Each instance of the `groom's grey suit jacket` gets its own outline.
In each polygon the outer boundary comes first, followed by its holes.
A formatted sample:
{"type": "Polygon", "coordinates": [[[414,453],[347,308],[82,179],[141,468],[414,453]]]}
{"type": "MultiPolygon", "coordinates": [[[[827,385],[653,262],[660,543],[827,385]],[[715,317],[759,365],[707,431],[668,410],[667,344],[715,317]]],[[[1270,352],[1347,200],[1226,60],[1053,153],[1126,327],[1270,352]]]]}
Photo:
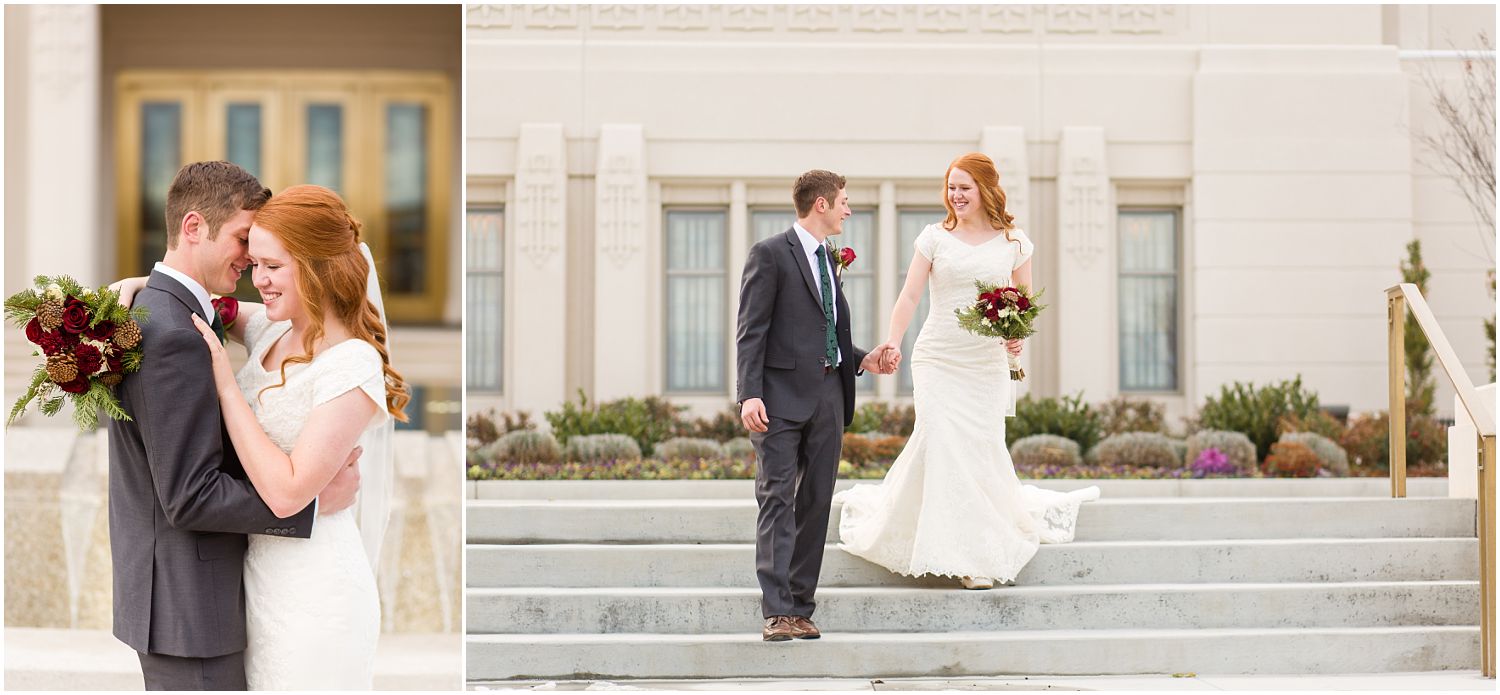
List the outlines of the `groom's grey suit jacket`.
{"type": "MultiPolygon", "coordinates": [[[[826,321],[819,287],[794,227],[751,246],[742,281],[737,328],[737,404],[751,398],[762,398],[769,416],[801,421],[810,417],[817,403],[824,370],[826,321]]],[[[852,344],[849,309],[840,280],[835,285],[835,332],[842,357],[839,369],[843,390],[845,428],[853,420],[856,371],[867,353],[852,344]]]]}
{"type": "Polygon", "coordinates": [[[151,312],[142,327],[144,353],[140,371],[125,377],[119,388],[122,406],[133,420],[110,422],[109,516],[113,569],[114,635],[139,652],[188,657],[215,657],[245,650],[246,642],[242,567],[249,533],[310,537],[314,505],[287,519],[278,519],[258,497],[236,455],[221,416],[208,349],[190,317],[202,312],[201,304],[185,286],[164,274],[154,271],[133,304],[151,312]]]}

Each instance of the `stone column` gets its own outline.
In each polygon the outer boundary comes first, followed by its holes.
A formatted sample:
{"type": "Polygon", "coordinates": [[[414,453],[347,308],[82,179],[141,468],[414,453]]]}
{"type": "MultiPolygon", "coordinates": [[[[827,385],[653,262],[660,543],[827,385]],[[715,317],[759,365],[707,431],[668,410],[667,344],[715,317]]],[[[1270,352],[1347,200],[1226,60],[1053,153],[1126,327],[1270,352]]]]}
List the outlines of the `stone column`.
{"type": "Polygon", "coordinates": [[[738,386],[736,338],[738,325],[739,297],[744,267],[749,251],[749,220],[747,184],[742,180],[734,180],[730,186],[730,204],[727,222],[726,253],[726,306],[728,357],[725,363],[726,400],[733,401],[738,386]]]}
{"type": "MultiPolygon", "coordinates": [[[[898,213],[896,199],[895,185],[893,181],[883,181],[879,188],[876,235],[876,257],[879,265],[876,270],[878,307],[876,315],[877,327],[875,335],[877,345],[883,342],[888,335],[890,312],[900,293],[899,279],[903,270],[899,265],[900,248],[898,213]]],[[[879,400],[890,401],[897,397],[897,375],[876,377],[876,394],[879,400]]],[[[911,356],[902,355],[903,362],[911,356]]],[[[872,345],[866,349],[874,349],[872,345]]]]}
{"type": "MultiPolygon", "coordinates": [[[[1030,193],[1029,159],[1026,147],[1024,129],[1018,126],[1001,127],[997,126],[988,126],[983,129],[980,141],[980,150],[994,161],[1000,176],[1000,184],[1006,195],[1008,213],[1012,215],[1016,226],[1029,234],[1032,217],[1029,213],[1030,193]]],[[[1033,365],[1036,346],[1045,339],[1040,335],[1029,341],[1021,358],[1022,369],[1029,374],[1034,372],[1033,365]]],[[[1033,377],[1015,384],[1017,399],[1027,394],[1036,381],[1033,377]]],[[[1036,286],[1044,286],[1045,278],[1038,273],[1041,263],[1033,263],[1032,270],[1034,291],[1036,286]]],[[[1044,304],[1051,302],[1044,298],[1044,304]]]]}
{"type": "Polygon", "coordinates": [[[651,359],[644,329],[651,306],[648,287],[649,271],[646,254],[646,222],[645,205],[647,194],[644,139],[640,124],[605,124],[601,127],[597,165],[595,216],[596,230],[594,294],[594,400],[603,401],[629,396],[642,396],[653,392],[643,365],[651,359]]]}
{"type": "Polygon", "coordinates": [[[1059,344],[1066,347],[1069,358],[1059,364],[1059,388],[1064,395],[1083,390],[1085,401],[1096,402],[1110,398],[1116,392],[1116,313],[1113,197],[1105,157],[1105,135],[1101,127],[1064,127],[1061,136],[1058,178],[1058,215],[1062,254],[1058,261],[1057,289],[1051,295],[1050,303],[1059,313],[1059,344]]]}
{"type": "Polygon", "coordinates": [[[26,88],[27,127],[25,180],[22,188],[26,196],[25,230],[7,229],[7,234],[27,234],[25,278],[41,274],[69,274],[86,286],[101,284],[107,279],[104,258],[113,245],[108,232],[100,233],[102,219],[96,173],[100,170],[100,108],[99,6],[79,5],[36,5],[28,8],[29,67],[26,88]]]}
{"type": "Polygon", "coordinates": [[[505,240],[513,271],[507,294],[514,297],[512,326],[526,327],[523,337],[509,331],[507,354],[515,357],[508,360],[506,381],[512,408],[539,412],[554,408],[568,397],[565,390],[566,320],[568,308],[565,144],[561,124],[523,124],[519,136],[513,218],[515,233],[505,240]]]}

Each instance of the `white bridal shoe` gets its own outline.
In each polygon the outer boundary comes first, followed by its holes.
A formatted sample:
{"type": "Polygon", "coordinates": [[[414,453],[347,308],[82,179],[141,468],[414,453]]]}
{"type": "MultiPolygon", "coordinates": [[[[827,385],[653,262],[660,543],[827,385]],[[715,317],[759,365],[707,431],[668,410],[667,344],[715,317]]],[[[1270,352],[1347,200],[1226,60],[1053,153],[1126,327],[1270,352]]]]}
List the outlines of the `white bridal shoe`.
{"type": "Polygon", "coordinates": [[[962,585],[965,589],[976,590],[984,590],[993,588],[994,584],[992,579],[981,577],[963,577],[961,580],[962,585]]]}

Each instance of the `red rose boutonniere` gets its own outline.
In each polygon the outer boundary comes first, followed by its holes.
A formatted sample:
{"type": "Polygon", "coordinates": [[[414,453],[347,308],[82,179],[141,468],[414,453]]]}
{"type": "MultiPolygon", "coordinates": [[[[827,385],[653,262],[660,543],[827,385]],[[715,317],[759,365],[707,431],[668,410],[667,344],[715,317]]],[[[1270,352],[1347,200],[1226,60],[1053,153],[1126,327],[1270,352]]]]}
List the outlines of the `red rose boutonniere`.
{"type": "Polygon", "coordinates": [[[229,329],[237,319],[240,309],[238,300],[233,297],[225,296],[212,299],[211,303],[218,315],[225,330],[229,329]]]}
{"type": "Polygon", "coordinates": [[[854,250],[848,246],[840,247],[836,247],[829,243],[826,250],[828,257],[832,259],[837,270],[841,273],[849,267],[856,260],[857,256],[854,250]]]}

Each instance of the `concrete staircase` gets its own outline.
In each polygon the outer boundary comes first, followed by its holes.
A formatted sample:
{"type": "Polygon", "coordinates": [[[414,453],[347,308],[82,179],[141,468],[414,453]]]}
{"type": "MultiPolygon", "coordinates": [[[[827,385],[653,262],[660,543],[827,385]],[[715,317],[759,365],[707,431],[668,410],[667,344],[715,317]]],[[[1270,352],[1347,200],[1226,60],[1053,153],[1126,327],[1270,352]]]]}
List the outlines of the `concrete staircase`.
{"type": "MultiPolygon", "coordinates": [[[[1103,500],[1083,506],[1076,543],[1044,547],[1012,586],[971,593],[948,580],[904,578],[830,547],[825,559],[816,618],[825,635],[820,641],[761,643],[753,542],[755,506],[749,483],[551,484],[484,483],[471,487],[467,515],[467,668],[470,681],[517,679],[950,677],[1007,674],[1305,674],[1403,672],[1478,668],[1478,598],[1474,500],[1429,497],[1394,500],[1378,497],[1381,481],[1290,481],[1106,481],[1103,500]]],[[[1414,481],[1413,494],[1443,494],[1439,481],[1414,481]]],[[[1048,485],[1066,490],[1080,483],[1054,480],[1048,485]]],[[[837,507],[829,540],[837,542],[837,507]]]]}

